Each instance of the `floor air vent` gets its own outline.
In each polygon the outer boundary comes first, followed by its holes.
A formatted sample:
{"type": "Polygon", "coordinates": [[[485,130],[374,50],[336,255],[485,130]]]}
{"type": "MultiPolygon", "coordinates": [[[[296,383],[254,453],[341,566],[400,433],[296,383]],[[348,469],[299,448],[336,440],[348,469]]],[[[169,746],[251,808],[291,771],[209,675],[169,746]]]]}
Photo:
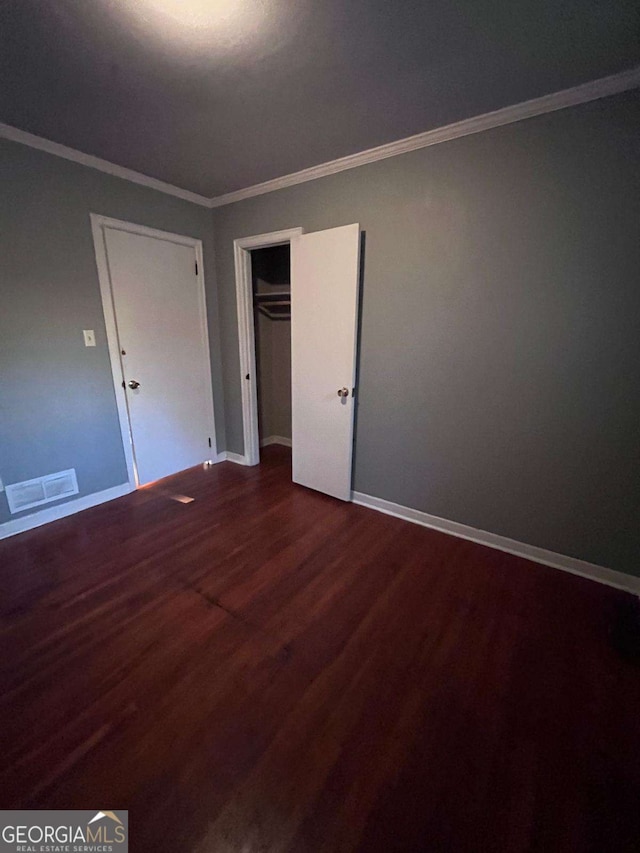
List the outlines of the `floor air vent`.
{"type": "Polygon", "coordinates": [[[75,469],[64,471],[6,486],[6,492],[9,508],[11,513],[19,512],[79,493],[75,469]]]}

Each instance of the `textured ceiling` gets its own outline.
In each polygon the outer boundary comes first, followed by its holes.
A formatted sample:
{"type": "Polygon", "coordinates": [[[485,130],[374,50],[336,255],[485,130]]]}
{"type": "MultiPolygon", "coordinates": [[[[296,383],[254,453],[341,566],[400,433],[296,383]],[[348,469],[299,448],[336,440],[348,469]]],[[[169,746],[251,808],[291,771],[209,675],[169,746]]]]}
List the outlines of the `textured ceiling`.
{"type": "Polygon", "coordinates": [[[632,0],[264,0],[4,0],[0,5],[0,121],[210,197],[228,192],[429,129],[626,69],[639,63],[640,4],[632,0]]]}

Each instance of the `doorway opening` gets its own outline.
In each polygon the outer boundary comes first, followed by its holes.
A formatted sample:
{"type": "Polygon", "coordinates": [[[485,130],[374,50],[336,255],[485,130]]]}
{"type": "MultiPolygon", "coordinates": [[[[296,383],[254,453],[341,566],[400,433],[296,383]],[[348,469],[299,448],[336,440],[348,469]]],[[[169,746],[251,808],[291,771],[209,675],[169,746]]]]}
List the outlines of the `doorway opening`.
{"type": "MultiPolygon", "coordinates": [[[[259,413],[258,387],[259,381],[257,362],[258,349],[256,338],[256,315],[260,313],[254,306],[254,291],[253,252],[266,249],[271,250],[284,248],[290,253],[291,240],[303,233],[302,227],[279,231],[234,240],[234,250],[236,282],[242,399],[244,454],[241,458],[242,463],[248,465],[257,465],[260,460],[261,423],[259,413]]],[[[276,293],[282,285],[271,286],[267,283],[261,288],[267,292],[276,293]]],[[[262,419],[262,427],[270,425],[262,419]]],[[[262,438],[268,439],[270,435],[263,435],[262,438]]],[[[289,389],[291,370],[289,366],[289,389]]],[[[289,390],[289,401],[292,394],[289,390]]]]}
{"type": "Polygon", "coordinates": [[[259,443],[260,448],[275,444],[291,447],[292,439],[291,394],[291,283],[290,247],[289,243],[251,250],[252,292],[253,296],[259,443]]]}
{"type": "MultiPolygon", "coordinates": [[[[255,466],[260,460],[260,438],[257,352],[255,314],[288,314],[286,292],[282,275],[270,274],[276,287],[253,272],[252,251],[284,245],[290,248],[290,325],[292,482],[344,500],[351,499],[357,341],[361,233],[359,223],[303,234],[301,228],[234,240],[244,455],[233,460],[255,466]]],[[[262,439],[268,441],[272,429],[263,410],[262,439]]],[[[263,362],[261,397],[265,392],[266,372],[263,362]]]]}

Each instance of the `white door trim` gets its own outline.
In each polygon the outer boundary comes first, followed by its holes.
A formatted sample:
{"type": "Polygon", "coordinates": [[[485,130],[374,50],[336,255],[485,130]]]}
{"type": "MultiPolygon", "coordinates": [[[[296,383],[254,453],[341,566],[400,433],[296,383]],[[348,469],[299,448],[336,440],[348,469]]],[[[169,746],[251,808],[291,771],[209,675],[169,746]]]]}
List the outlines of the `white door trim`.
{"type": "Polygon", "coordinates": [[[290,243],[291,239],[303,233],[303,228],[297,227],[279,231],[241,238],[234,240],[234,251],[238,328],[244,449],[243,464],[254,465],[259,463],[259,444],[255,335],[250,250],[290,243]],[[248,381],[244,378],[248,375],[252,378],[248,381]]]}
{"type": "Polygon", "coordinates": [[[208,329],[206,305],[202,241],[188,236],[175,234],[112,218],[90,212],[91,226],[102,302],[113,381],[129,483],[132,488],[138,488],[138,480],[133,450],[133,442],[126,394],[122,385],[124,378],[108,261],[104,230],[109,228],[167,241],[194,248],[198,270],[199,308],[201,332],[206,357],[205,369],[207,404],[210,432],[212,440],[211,459],[217,461],[217,450],[208,329]]]}

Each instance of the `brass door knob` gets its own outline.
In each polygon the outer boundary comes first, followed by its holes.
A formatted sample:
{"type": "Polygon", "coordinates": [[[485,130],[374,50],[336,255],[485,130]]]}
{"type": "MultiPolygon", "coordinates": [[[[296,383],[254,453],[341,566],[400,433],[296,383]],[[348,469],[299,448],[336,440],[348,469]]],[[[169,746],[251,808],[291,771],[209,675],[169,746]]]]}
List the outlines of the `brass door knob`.
{"type": "Polygon", "coordinates": [[[134,380],[130,380],[128,383],[128,387],[133,390],[137,389],[140,385],[139,381],[134,380]]]}
{"type": "Polygon", "coordinates": [[[349,392],[348,388],[344,387],[337,392],[337,393],[339,397],[347,397],[349,396],[349,392]]]}

